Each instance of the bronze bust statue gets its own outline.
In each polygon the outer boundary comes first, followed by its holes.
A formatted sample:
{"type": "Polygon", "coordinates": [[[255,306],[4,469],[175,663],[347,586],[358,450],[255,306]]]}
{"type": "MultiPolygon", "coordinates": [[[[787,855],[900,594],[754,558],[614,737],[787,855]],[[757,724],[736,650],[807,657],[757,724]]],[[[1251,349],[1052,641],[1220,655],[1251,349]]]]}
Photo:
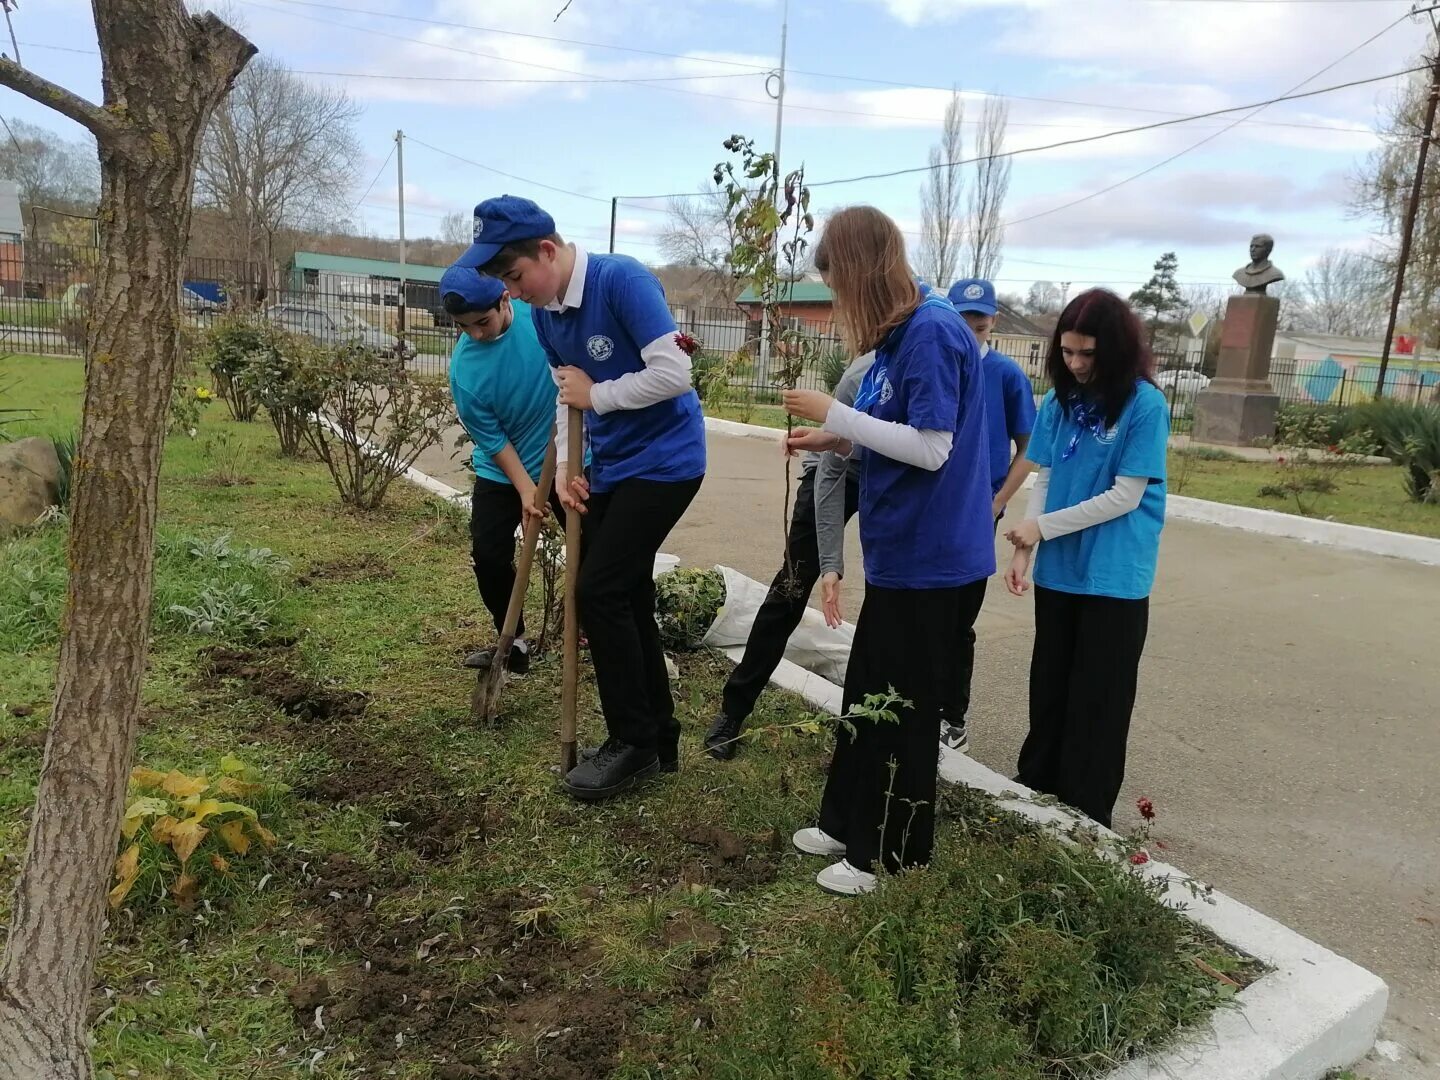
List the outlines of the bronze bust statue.
{"type": "Polygon", "coordinates": [[[1266,234],[1257,234],[1252,239],[1249,247],[1251,262],[1235,271],[1233,279],[1244,288],[1246,293],[1264,295],[1269,285],[1284,280],[1284,273],[1269,260],[1274,247],[1274,238],[1266,234]]]}

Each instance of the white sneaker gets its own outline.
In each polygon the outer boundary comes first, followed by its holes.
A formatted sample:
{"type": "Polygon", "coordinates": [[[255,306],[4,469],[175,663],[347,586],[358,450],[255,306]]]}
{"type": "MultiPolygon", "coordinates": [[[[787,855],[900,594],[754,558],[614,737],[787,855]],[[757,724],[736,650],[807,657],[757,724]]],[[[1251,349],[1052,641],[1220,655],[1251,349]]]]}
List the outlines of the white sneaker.
{"type": "Polygon", "coordinates": [[[793,845],[800,851],[807,854],[830,857],[843,856],[847,847],[818,828],[808,828],[797,831],[792,838],[793,845]]]}
{"type": "Polygon", "coordinates": [[[857,895],[873,891],[878,885],[878,880],[875,875],[855,868],[844,859],[819,872],[816,879],[820,887],[827,892],[840,895],[857,895]]]}

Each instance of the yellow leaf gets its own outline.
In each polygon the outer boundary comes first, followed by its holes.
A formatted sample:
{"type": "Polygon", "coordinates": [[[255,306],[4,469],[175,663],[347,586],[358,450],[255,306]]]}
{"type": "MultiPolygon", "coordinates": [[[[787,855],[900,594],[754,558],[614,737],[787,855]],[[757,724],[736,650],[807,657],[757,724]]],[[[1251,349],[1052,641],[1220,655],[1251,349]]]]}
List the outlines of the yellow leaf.
{"type": "Polygon", "coordinates": [[[277,837],[273,833],[258,822],[253,819],[250,823],[250,828],[258,840],[259,840],[268,848],[273,847],[277,841],[277,837]]]}
{"type": "Polygon", "coordinates": [[[151,836],[157,843],[165,844],[171,841],[175,827],[179,825],[179,821],[172,816],[166,815],[157,819],[150,829],[151,836]]]}
{"type": "Polygon", "coordinates": [[[246,768],[245,764],[233,755],[227,754],[220,759],[219,767],[222,773],[231,774],[244,772],[246,768]]]}
{"type": "Polygon", "coordinates": [[[109,904],[113,908],[118,908],[130,891],[139,875],[139,844],[132,844],[115,862],[115,875],[118,882],[108,895],[109,904]]]}
{"type": "Polygon", "coordinates": [[[122,836],[126,839],[133,839],[147,818],[164,814],[169,808],[169,802],[161,798],[150,796],[143,796],[133,799],[127,807],[122,824],[122,836]]]}
{"type": "Polygon", "coordinates": [[[247,854],[251,841],[244,833],[244,820],[236,818],[220,825],[216,831],[231,851],[241,855],[247,854]]]}
{"type": "Polygon", "coordinates": [[[189,908],[193,906],[198,894],[198,879],[187,872],[183,872],[172,887],[171,891],[177,902],[183,908],[189,908]]]}
{"type": "Polygon", "coordinates": [[[133,784],[140,788],[160,788],[167,775],[156,770],[141,767],[137,767],[132,770],[130,779],[133,784]]]}
{"type": "Polygon", "coordinates": [[[209,831],[195,819],[189,819],[176,825],[171,829],[170,844],[183,866],[190,857],[209,831]]]}
{"type": "Polygon", "coordinates": [[[185,806],[192,811],[192,820],[198,824],[210,816],[225,813],[240,813],[252,819],[256,817],[256,811],[242,804],[231,802],[224,802],[214,799],[204,800],[186,801],[185,806]]]}
{"type": "Polygon", "coordinates": [[[183,798],[200,794],[208,785],[208,780],[203,775],[199,777],[190,777],[177,771],[173,770],[165,776],[160,785],[163,789],[178,798],[183,798]]]}
{"type": "Polygon", "coordinates": [[[213,789],[214,793],[220,795],[243,796],[255,793],[264,790],[265,785],[261,783],[251,782],[238,779],[232,776],[226,776],[216,783],[213,789]]]}
{"type": "Polygon", "coordinates": [[[212,867],[220,873],[228,875],[230,867],[229,861],[218,853],[213,853],[209,856],[212,867]]]}

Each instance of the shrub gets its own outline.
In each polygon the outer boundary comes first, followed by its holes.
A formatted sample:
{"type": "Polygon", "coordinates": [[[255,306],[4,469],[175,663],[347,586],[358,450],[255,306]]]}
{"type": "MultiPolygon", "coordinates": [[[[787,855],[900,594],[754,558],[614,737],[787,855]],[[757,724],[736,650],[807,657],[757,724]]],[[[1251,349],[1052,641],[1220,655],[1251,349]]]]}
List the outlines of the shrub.
{"type": "Polygon", "coordinates": [[[822,383],[827,393],[833,394],[849,365],[849,354],[844,348],[836,347],[821,356],[819,363],[819,372],[822,383]]]}
{"type": "Polygon", "coordinates": [[[657,617],[663,646],[668,649],[686,651],[699,648],[724,603],[726,593],[723,575],[717,570],[677,569],[661,575],[656,582],[656,601],[657,617]]]}
{"type": "Polygon", "coordinates": [[[276,348],[284,335],[277,327],[263,320],[234,316],[219,319],[214,326],[199,336],[195,358],[212,373],[217,391],[235,420],[245,422],[253,420],[260,406],[246,372],[256,357],[276,348]]]}
{"type": "Polygon", "coordinates": [[[247,858],[253,849],[266,852],[276,844],[276,836],[260,821],[260,809],[288,790],[285,785],[263,781],[255,771],[229,753],[220,759],[214,777],[136,767],[130,776],[130,794],[121,828],[121,851],[114,869],[116,883],[108,896],[111,908],[118,908],[130,898],[132,907],[160,903],[167,892],[182,909],[192,908],[203,889],[214,888],[234,879],[237,861],[247,858]]]}
{"type": "Polygon", "coordinates": [[[1405,490],[1411,499],[1422,502],[1440,501],[1440,494],[1435,491],[1436,473],[1440,471],[1440,407],[1382,400],[1354,407],[1351,411],[1351,422],[1374,431],[1379,452],[1405,469],[1405,490]]]}
{"type": "Polygon", "coordinates": [[[313,380],[303,379],[303,370],[317,363],[324,346],[299,336],[285,334],[277,330],[270,338],[267,347],[253,354],[240,377],[246,388],[265,409],[276,432],[282,457],[299,458],[304,447],[307,418],[322,405],[313,380]]]}
{"type": "Polygon", "coordinates": [[[305,414],[304,437],[329,470],[343,503],[364,511],[377,508],[393,480],[407,471],[427,448],[439,444],[446,430],[456,422],[450,390],[443,381],[413,374],[401,362],[355,344],[311,350],[292,370],[292,392],[315,404],[315,411],[305,414]]]}

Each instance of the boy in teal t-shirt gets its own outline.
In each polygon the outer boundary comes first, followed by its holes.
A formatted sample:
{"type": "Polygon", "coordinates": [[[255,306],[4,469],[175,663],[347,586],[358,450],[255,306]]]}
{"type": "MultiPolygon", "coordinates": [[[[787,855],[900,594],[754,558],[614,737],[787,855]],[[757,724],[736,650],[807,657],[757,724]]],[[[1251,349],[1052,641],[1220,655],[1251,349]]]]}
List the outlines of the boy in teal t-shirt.
{"type": "MultiPolygon", "coordinates": [[[[441,303],[462,330],[452,353],[448,377],[459,417],[474,446],[471,458],[475,481],[471,502],[472,561],[480,595],[500,632],[515,580],[514,551],[516,531],[533,499],[555,420],[555,386],[545,354],[537,338],[528,304],[510,298],[502,283],[471,268],[455,266],[447,270],[440,283],[441,303]]],[[[514,675],[528,672],[529,658],[522,619],[507,667],[514,675]]],[[[493,649],[473,651],[465,660],[466,667],[487,669],[493,661],[493,649]]],[[[551,504],[558,516],[560,504],[552,491],[551,504]]]]}

